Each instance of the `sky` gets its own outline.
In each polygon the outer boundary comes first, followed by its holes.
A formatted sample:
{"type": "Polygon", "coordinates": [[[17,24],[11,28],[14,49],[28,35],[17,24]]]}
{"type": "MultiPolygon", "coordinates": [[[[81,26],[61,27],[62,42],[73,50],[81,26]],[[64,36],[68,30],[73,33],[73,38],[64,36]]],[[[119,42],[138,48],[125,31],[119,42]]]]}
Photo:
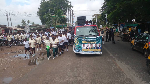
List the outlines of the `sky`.
{"type": "MultiPolygon", "coordinates": [[[[10,26],[10,22],[12,22],[13,27],[14,26],[21,25],[21,23],[22,19],[27,20],[25,21],[30,20],[30,22],[34,22],[36,24],[40,24],[41,26],[41,22],[38,16],[37,15],[38,7],[40,7],[40,4],[41,0],[0,0],[0,24],[3,25],[8,25],[6,14],[6,13],[10,13],[9,19],[11,16],[11,21],[10,20],[9,23],[10,26]]],[[[91,16],[95,14],[100,14],[99,10],[101,7],[104,1],[105,0],[69,0],[73,6],[74,14],[74,22],[76,21],[78,16],[86,16],[87,21],[88,20],[90,20],[94,17],[91,16]]]]}

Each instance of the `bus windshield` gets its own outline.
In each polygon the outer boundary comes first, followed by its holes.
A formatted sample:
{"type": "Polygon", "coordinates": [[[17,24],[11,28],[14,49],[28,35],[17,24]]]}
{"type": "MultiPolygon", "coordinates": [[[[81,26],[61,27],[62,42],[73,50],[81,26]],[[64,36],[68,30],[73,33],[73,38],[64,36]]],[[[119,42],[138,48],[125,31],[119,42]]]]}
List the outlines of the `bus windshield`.
{"type": "Polygon", "coordinates": [[[76,36],[77,36],[84,35],[82,36],[91,35],[98,35],[98,31],[96,26],[85,26],[83,27],[77,27],[76,30],[76,36]]]}

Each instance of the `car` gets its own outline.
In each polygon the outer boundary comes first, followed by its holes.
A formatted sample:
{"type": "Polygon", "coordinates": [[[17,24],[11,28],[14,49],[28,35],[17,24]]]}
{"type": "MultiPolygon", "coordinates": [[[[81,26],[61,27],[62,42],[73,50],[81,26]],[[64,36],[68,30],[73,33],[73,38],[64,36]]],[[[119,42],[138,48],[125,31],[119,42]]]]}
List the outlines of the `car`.
{"type": "Polygon", "coordinates": [[[131,46],[132,50],[136,50],[141,52],[145,54],[143,55],[147,58],[149,56],[150,52],[150,35],[148,34],[142,33],[137,36],[138,37],[133,38],[133,40],[131,42],[131,46]]]}

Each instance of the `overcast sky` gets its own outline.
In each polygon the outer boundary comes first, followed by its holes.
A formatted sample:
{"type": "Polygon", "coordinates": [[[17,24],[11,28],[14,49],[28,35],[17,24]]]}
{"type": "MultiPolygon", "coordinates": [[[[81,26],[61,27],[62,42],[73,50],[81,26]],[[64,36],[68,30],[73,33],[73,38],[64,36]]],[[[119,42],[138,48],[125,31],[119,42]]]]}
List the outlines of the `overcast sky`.
{"type": "MultiPolygon", "coordinates": [[[[40,5],[41,0],[0,0],[0,24],[2,25],[6,25],[8,24],[7,20],[6,13],[11,13],[10,18],[11,16],[13,26],[15,26],[19,24],[21,25],[21,23],[22,19],[29,20],[32,22],[34,22],[36,24],[41,24],[41,22],[39,18],[36,13],[37,13],[38,9],[38,8],[40,5]]],[[[88,21],[92,19],[92,15],[95,14],[99,14],[99,10],[101,7],[104,1],[105,0],[68,0],[72,2],[74,13],[74,21],[76,21],[77,17],[80,16],[86,16],[88,21]]]]}

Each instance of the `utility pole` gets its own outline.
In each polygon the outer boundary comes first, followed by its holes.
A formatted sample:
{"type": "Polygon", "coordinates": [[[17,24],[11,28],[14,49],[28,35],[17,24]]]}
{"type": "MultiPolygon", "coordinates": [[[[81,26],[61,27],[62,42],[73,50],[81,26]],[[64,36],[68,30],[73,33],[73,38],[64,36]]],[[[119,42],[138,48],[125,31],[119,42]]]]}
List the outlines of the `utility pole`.
{"type": "Polygon", "coordinates": [[[72,9],[72,27],[74,22],[74,18],[73,15],[74,17],[73,11],[72,9]]]}
{"type": "Polygon", "coordinates": [[[67,9],[68,11],[68,15],[67,24],[67,28],[69,25],[69,8],[67,9]]]}
{"type": "Polygon", "coordinates": [[[95,16],[96,18],[96,26],[97,24],[97,15],[95,16]]]}
{"type": "Polygon", "coordinates": [[[106,17],[106,26],[107,24],[107,14],[104,15],[106,15],[105,19],[106,17]]]}
{"type": "Polygon", "coordinates": [[[70,25],[71,23],[71,10],[73,9],[70,9],[70,25]]]}

